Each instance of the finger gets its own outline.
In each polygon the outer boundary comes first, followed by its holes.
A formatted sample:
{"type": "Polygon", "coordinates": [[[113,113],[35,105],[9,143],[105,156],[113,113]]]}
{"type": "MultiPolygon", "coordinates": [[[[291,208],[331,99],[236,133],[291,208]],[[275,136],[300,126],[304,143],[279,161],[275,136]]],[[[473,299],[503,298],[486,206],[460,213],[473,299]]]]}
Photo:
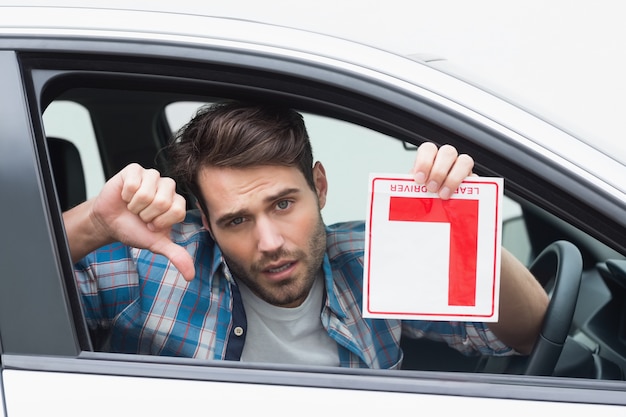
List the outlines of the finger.
{"type": "Polygon", "coordinates": [[[457,158],[439,190],[439,196],[443,199],[449,199],[454,191],[456,190],[467,177],[471,176],[474,163],[473,159],[468,154],[460,154],[457,158]]]}
{"type": "Polygon", "coordinates": [[[136,191],[141,185],[141,179],[144,168],[138,164],[132,163],[127,166],[118,173],[117,177],[121,179],[121,194],[122,200],[129,204],[136,191]]]}
{"type": "Polygon", "coordinates": [[[193,260],[191,256],[183,247],[176,244],[168,239],[164,239],[151,249],[153,252],[158,253],[167,257],[175,268],[181,273],[186,281],[192,281],[195,277],[195,268],[193,260]]]}
{"type": "Polygon", "coordinates": [[[430,173],[426,182],[427,188],[429,192],[437,193],[445,181],[455,163],[458,156],[458,152],[453,146],[447,145],[443,145],[438,151],[431,169],[430,173]]]}
{"type": "Polygon", "coordinates": [[[415,160],[414,165],[411,171],[416,182],[421,185],[426,183],[430,174],[438,150],[436,145],[431,142],[425,142],[418,147],[415,160]]]}
{"type": "Polygon", "coordinates": [[[148,223],[152,222],[156,218],[166,213],[171,210],[177,212],[178,208],[177,204],[178,202],[175,182],[170,178],[158,178],[155,185],[156,189],[150,203],[138,213],[140,217],[144,222],[148,223]]]}
{"type": "Polygon", "coordinates": [[[186,215],[186,202],[185,198],[178,194],[174,194],[173,198],[167,210],[161,212],[155,217],[147,221],[149,229],[153,231],[164,230],[175,224],[183,221],[186,215]]]}
{"type": "Polygon", "coordinates": [[[149,169],[142,172],[139,178],[134,177],[125,180],[122,197],[132,195],[129,201],[125,199],[128,203],[127,207],[133,213],[138,214],[151,204],[155,197],[158,189],[158,183],[160,178],[160,174],[157,170],[149,169]],[[127,182],[129,183],[127,187],[127,182]]]}

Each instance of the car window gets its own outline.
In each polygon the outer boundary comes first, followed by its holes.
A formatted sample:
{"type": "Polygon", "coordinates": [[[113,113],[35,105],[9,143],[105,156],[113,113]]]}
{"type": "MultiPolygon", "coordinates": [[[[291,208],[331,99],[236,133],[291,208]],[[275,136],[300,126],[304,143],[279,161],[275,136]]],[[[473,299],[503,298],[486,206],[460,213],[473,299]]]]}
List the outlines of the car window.
{"type": "Polygon", "coordinates": [[[87,109],[78,103],[65,100],[55,100],[47,107],[43,114],[44,129],[47,137],[53,137],[69,141],[75,145],[79,152],[83,168],[86,188],[86,197],[90,198],[96,196],[104,184],[105,178],[101,159],[91,118],[87,109]]]}
{"type": "MultiPolygon", "coordinates": [[[[215,95],[209,88],[203,95],[196,93],[192,96],[206,100],[187,100],[191,96],[186,92],[176,92],[178,85],[171,81],[158,88],[159,83],[136,86],[137,79],[129,77],[130,81],[115,88],[110,88],[110,80],[105,78],[105,88],[70,88],[66,88],[47,108],[44,120],[46,136],[63,136],[81,147],[86,141],[92,148],[93,162],[85,163],[85,179],[92,170],[113,174],[131,162],[138,162],[147,167],[153,166],[166,169],[167,162],[160,151],[176,131],[188,121],[203,104],[231,97],[226,94],[215,95]]],[[[410,145],[402,132],[421,128],[419,119],[410,118],[405,129],[388,129],[374,122],[366,123],[348,112],[337,113],[296,101],[294,107],[303,114],[311,139],[315,159],[320,160],[325,165],[329,182],[328,204],[322,212],[325,222],[329,224],[351,220],[363,220],[366,216],[368,176],[370,172],[405,173],[409,171],[415,156],[415,145],[410,145]]],[[[513,195],[516,199],[505,197],[503,244],[525,263],[529,263],[537,247],[541,248],[558,236],[563,236],[555,226],[555,220],[542,210],[513,195]],[[536,241],[531,242],[529,229],[536,241]]],[[[486,367],[480,356],[468,357],[435,341],[419,340],[415,343],[401,340],[404,356],[404,370],[437,370],[474,372],[478,370],[503,369],[510,366],[489,363],[486,367]]],[[[90,333],[96,354],[104,353],[114,355],[110,349],[108,335],[98,330],[90,333]]],[[[589,318],[589,313],[603,304],[607,297],[603,293],[603,298],[589,301],[575,319],[578,326],[589,318]]],[[[431,129],[424,134],[410,136],[412,143],[430,139],[445,144],[449,137],[431,129]]],[[[603,290],[602,282],[594,270],[592,290],[603,290]]],[[[458,147],[465,140],[451,135],[449,139],[458,147]]],[[[73,276],[67,275],[68,285],[72,286],[73,276]]],[[[187,86],[184,91],[196,90],[187,86]]]]}

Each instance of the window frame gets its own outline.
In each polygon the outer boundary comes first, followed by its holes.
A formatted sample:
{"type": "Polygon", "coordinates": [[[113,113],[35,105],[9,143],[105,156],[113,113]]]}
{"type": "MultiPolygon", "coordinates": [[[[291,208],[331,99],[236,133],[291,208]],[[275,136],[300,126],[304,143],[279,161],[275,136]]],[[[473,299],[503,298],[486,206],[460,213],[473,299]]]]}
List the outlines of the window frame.
{"type": "MultiPolygon", "coordinates": [[[[296,77],[288,81],[285,74],[299,74],[304,64],[259,56],[234,57],[232,53],[166,45],[119,43],[84,41],[59,41],[55,46],[77,54],[63,56],[34,52],[24,54],[21,64],[25,70],[5,82],[13,92],[11,98],[29,106],[32,126],[22,117],[19,135],[30,138],[25,152],[36,155],[41,164],[36,172],[28,172],[32,182],[43,190],[41,210],[37,214],[46,222],[45,249],[53,258],[46,265],[53,266],[56,285],[66,293],[61,304],[73,313],[65,319],[64,327],[73,329],[72,345],[81,349],[66,349],[60,354],[65,358],[51,358],[52,352],[28,351],[19,352],[3,351],[3,369],[124,375],[152,378],[215,380],[226,382],[244,382],[306,386],[342,387],[347,389],[421,393],[448,394],[477,397],[626,405],[626,399],[619,395],[624,383],[543,377],[539,378],[505,375],[454,374],[413,371],[368,371],[270,366],[257,367],[238,363],[197,362],[179,358],[157,358],[138,355],[124,356],[93,352],[83,333],[84,323],[72,303],[71,267],[60,214],[55,208],[56,198],[50,178],[51,171],[47,161],[40,115],[47,102],[58,92],[50,81],[70,72],[87,80],[90,72],[101,75],[106,72],[88,51],[104,53],[115,49],[120,55],[107,57],[120,74],[128,71],[124,78],[189,78],[188,86],[209,82],[198,75],[209,66],[224,77],[235,68],[244,81],[252,84],[260,78],[276,91],[266,93],[279,100],[294,100],[303,110],[320,111],[322,101],[329,116],[340,117],[386,132],[413,143],[422,138],[464,144],[466,152],[485,162],[477,168],[484,173],[495,175],[509,169],[515,174],[507,184],[511,193],[545,205],[549,195],[553,202],[546,205],[560,215],[564,212],[557,206],[575,201],[566,193],[554,195],[548,191],[550,182],[569,181],[574,195],[582,184],[575,184],[547,162],[528,155],[515,162],[504,156],[516,148],[498,133],[461,119],[430,103],[368,82],[345,74],[328,83],[329,96],[323,96],[322,82],[329,69],[317,68],[307,70],[310,93],[299,97],[294,91],[304,91],[302,85],[295,87],[296,77]],[[24,76],[28,98],[16,91],[16,82],[24,76]],[[170,74],[157,72],[149,62],[155,55],[162,71],[176,69],[170,74]],[[426,115],[429,120],[421,120],[421,127],[412,119],[416,113],[426,115]],[[526,190],[529,182],[534,182],[536,192],[530,195],[526,190]],[[365,85],[370,86],[367,97],[357,92],[365,85]],[[391,123],[403,126],[402,130],[393,127],[391,123]],[[258,68],[274,68],[274,73],[258,68]],[[449,130],[444,130],[438,126],[447,125],[449,130]],[[538,173],[547,166],[547,172],[538,173]],[[33,352],[35,356],[23,356],[33,352]]],[[[225,86],[227,80],[221,79],[215,86],[243,95],[260,92],[258,86],[225,86]]],[[[3,68],[8,61],[17,67],[17,55],[4,52],[0,61],[3,68]]],[[[2,326],[3,345],[7,335],[2,326]]]]}

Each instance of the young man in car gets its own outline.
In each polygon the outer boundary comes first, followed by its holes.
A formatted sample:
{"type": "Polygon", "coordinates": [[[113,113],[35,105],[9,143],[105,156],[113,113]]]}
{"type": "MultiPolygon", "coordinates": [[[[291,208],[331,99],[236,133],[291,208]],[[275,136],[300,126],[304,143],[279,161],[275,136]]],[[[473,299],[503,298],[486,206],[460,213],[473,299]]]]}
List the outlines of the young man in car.
{"type": "MultiPolygon", "coordinates": [[[[65,225],[90,328],[107,332],[104,349],[117,352],[184,356],[200,358],[378,368],[396,368],[403,357],[399,347],[400,335],[441,340],[462,352],[488,355],[529,354],[536,339],[547,305],[547,295],[526,268],[504,249],[502,254],[500,319],[497,324],[366,319],[361,317],[364,229],[362,222],[325,227],[321,216],[328,184],[322,163],[314,162],[302,116],[293,110],[270,106],[259,106],[233,102],[215,105],[199,113],[167,149],[174,180],[132,163],[108,181],[98,196],[64,214],[65,225]],[[193,193],[201,210],[186,211],[186,200],[176,192],[176,184],[193,193]]],[[[417,182],[446,199],[472,171],[474,160],[449,146],[439,148],[429,142],[419,147],[412,171],[417,182]]],[[[418,268],[406,274],[421,274],[418,268]]]]}

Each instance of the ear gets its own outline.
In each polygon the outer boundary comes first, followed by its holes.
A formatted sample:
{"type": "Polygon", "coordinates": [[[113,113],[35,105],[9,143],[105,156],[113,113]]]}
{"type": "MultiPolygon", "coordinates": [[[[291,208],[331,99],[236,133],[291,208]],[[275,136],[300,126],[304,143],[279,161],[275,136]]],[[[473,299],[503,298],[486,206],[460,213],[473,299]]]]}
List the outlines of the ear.
{"type": "Polygon", "coordinates": [[[326,175],[325,170],[321,162],[316,162],[313,168],[313,178],[315,186],[318,199],[319,208],[321,209],[325,206],[327,193],[328,189],[328,184],[326,175]]]}

